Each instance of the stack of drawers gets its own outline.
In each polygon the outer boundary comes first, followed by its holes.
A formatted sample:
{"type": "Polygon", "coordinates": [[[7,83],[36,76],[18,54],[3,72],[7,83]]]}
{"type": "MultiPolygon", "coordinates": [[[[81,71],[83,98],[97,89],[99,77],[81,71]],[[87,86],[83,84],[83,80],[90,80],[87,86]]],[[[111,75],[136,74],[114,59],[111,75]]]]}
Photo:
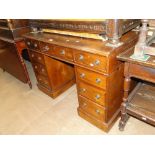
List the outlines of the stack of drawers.
{"type": "Polygon", "coordinates": [[[71,65],[55,59],[55,57],[61,59],[68,61],[73,61],[73,57],[72,53],[69,49],[62,47],[57,46],[43,42],[39,42],[38,40],[30,39],[26,39],[27,48],[29,49],[29,54],[33,68],[34,71],[37,79],[37,85],[39,89],[45,93],[53,98],[57,97],[59,95],[75,83],[75,74],[74,70],[73,65],[71,65]],[[53,56],[54,58],[49,57],[49,56],[53,56]]]}
{"type": "Polygon", "coordinates": [[[51,91],[51,94],[53,94],[55,90],[59,92],[54,95],[49,96],[55,97],[71,86],[75,81],[74,72],[76,76],[77,91],[78,93],[79,106],[78,109],[78,114],[83,118],[95,125],[99,128],[105,131],[108,131],[117,118],[120,111],[120,106],[122,101],[123,91],[123,71],[124,67],[122,63],[115,58],[119,53],[123,52],[130,47],[134,46],[137,40],[137,36],[136,32],[130,32],[122,38],[123,45],[117,48],[107,47],[105,46],[106,42],[91,40],[83,39],[79,41],[74,37],[66,37],[62,35],[42,34],[29,34],[25,36],[31,59],[36,76],[40,85],[44,86],[44,90],[39,87],[43,91],[47,94],[51,91]],[[69,84],[63,89],[65,84],[69,84]],[[48,91],[44,91],[46,86],[48,91]]]}
{"type": "Polygon", "coordinates": [[[76,72],[77,86],[79,103],[79,107],[78,109],[79,115],[87,120],[105,131],[108,131],[114,121],[113,115],[118,115],[119,111],[119,108],[121,101],[123,93],[122,91],[123,87],[123,65],[121,64],[116,65],[115,68],[113,65],[113,70],[110,71],[108,67],[111,63],[110,58],[105,57],[100,55],[96,55],[85,52],[86,53],[79,52],[81,53],[76,52],[75,55],[75,61],[76,65],[75,66],[76,72]]]}
{"type": "Polygon", "coordinates": [[[38,87],[39,85],[42,86],[43,86],[49,89],[50,89],[50,83],[48,77],[47,71],[46,68],[43,54],[40,53],[39,44],[39,42],[37,41],[31,40],[27,40],[27,46],[29,49],[29,54],[32,64],[38,83],[38,87]]]}

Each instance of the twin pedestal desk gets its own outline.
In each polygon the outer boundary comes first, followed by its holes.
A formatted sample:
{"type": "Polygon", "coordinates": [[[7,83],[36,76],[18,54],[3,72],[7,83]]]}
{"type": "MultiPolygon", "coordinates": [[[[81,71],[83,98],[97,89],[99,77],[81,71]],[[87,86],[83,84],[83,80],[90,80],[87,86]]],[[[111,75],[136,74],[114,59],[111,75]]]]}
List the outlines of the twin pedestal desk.
{"type": "Polygon", "coordinates": [[[76,82],[77,86],[78,98],[79,102],[78,113],[81,117],[93,124],[104,131],[108,132],[112,125],[116,120],[120,112],[120,106],[122,101],[123,93],[123,75],[124,67],[123,62],[118,61],[116,57],[119,53],[123,52],[129,48],[134,46],[137,40],[138,36],[136,32],[130,31],[121,37],[120,41],[124,44],[116,48],[106,46],[107,41],[104,41],[92,39],[87,39],[76,37],[57,34],[41,33],[43,32],[33,33],[29,33],[24,36],[25,40],[29,53],[33,68],[38,82],[37,85],[39,89],[48,95],[54,98],[66,90],[70,87],[76,82]]]}

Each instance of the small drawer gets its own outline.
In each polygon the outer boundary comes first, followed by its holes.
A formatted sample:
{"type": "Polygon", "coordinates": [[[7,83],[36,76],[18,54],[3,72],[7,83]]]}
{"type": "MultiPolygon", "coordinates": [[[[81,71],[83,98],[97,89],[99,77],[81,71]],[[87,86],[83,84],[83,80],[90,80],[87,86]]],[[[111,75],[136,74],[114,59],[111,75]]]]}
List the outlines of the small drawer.
{"type": "Polygon", "coordinates": [[[36,74],[36,76],[38,83],[49,89],[50,89],[50,85],[48,80],[47,77],[43,76],[39,74],[36,74]]]}
{"type": "Polygon", "coordinates": [[[38,50],[39,50],[39,42],[35,40],[28,39],[24,40],[26,41],[26,44],[29,49],[38,50]]]}
{"type": "Polygon", "coordinates": [[[80,81],[77,86],[78,91],[79,95],[83,96],[103,106],[105,106],[105,91],[103,90],[101,90],[92,86],[88,84],[84,84],[86,83],[80,81]]]}
{"type": "Polygon", "coordinates": [[[32,62],[36,62],[40,63],[44,65],[44,58],[42,54],[29,50],[29,55],[31,59],[32,62]]]}
{"type": "Polygon", "coordinates": [[[47,76],[46,68],[42,65],[37,63],[33,63],[33,65],[34,71],[45,76],[47,76]]]}
{"type": "Polygon", "coordinates": [[[104,107],[101,106],[83,97],[79,96],[78,99],[79,97],[79,107],[89,114],[90,114],[99,120],[104,121],[105,123],[105,118],[106,112],[104,108],[104,107]]]}
{"type": "Polygon", "coordinates": [[[76,67],[76,75],[78,79],[84,81],[100,88],[105,89],[106,89],[106,81],[107,77],[101,74],[100,74],[90,71],[89,70],[78,67],[76,67]]]}
{"type": "Polygon", "coordinates": [[[44,43],[45,42],[40,42],[40,46],[41,52],[51,54],[53,55],[54,47],[52,44],[44,43]]]}
{"type": "Polygon", "coordinates": [[[61,47],[57,46],[54,46],[54,48],[53,55],[59,58],[65,59],[71,61],[73,61],[73,53],[71,49],[63,47],[59,46],[61,47]]]}
{"type": "Polygon", "coordinates": [[[83,51],[84,52],[79,51],[75,50],[77,51],[74,51],[74,58],[76,63],[79,64],[83,65],[92,69],[98,70],[104,72],[108,71],[107,70],[107,58],[103,56],[96,55],[88,53],[83,51]]]}

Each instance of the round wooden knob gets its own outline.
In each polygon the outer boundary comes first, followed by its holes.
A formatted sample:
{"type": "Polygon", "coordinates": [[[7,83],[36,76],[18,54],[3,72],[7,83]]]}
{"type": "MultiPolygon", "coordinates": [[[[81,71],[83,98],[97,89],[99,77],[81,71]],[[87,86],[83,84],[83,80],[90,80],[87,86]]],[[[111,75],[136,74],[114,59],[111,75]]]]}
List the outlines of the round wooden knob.
{"type": "Polygon", "coordinates": [[[94,65],[99,65],[100,63],[99,59],[98,61],[97,59],[94,63],[94,65]]]}
{"type": "Polygon", "coordinates": [[[98,85],[101,81],[101,79],[97,78],[96,81],[96,82],[98,85]]]}
{"type": "Polygon", "coordinates": [[[80,55],[79,58],[80,61],[84,60],[84,56],[82,55],[80,55]]]}
{"type": "Polygon", "coordinates": [[[41,60],[43,58],[39,57],[38,56],[38,60],[41,60]]]}
{"type": "Polygon", "coordinates": [[[42,50],[44,52],[48,51],[50,49],[47,45],[43,47],[42,50]]]}
{"type": "Polygon", "coordinates": [[[95,97],[95,99],[99,99],[101,97],[98,93],[95,97]]]}
{"type": "Polygon", "coordinates": [[[86,91],[86,89],[85,88],[81,88],[80,91],[82,93],[86,91]]]}
{"type": "Polygon", "coordinates": [[[80,75],[81,78],[84,78],[85,76],[84,72],[83,74],[82,72],[80,75]]]}
{"type": "Polygon", "coordinates": [[[86,107],[87,104],[84,102],[82,105],[82,107],[86,107]]]}
{"type": "Polygon", "coordinates": [[[95,113],[100,114],[100,111],[98,109],[94,111],[97,112],[95,113]]]}
{"type": "Polygon", "coordinates": [[[39,46],[35,43],[34,46],[35,47],[39,46]]]}
{"type": "Polygon", "coordinates": [[[60,53],[61,55],[65,55],[65,50],[61,50],[60,53]]]}

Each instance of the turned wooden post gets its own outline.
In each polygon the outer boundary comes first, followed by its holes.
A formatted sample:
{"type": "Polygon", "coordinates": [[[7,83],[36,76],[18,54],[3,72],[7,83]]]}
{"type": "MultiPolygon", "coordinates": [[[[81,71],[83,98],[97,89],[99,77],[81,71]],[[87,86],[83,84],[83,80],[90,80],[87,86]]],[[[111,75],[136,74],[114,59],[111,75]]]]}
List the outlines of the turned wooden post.
{"type": "Polygon", "coordinates": [[[129,117],[126,112],[126,108],[128,103],[128,98],[130,89],[131,79],[129,75],[128,74],[128,69],[130,64],[129,63],[125,63],[124,76],[125,76],[124,83],[124,92],[123,101],[121,105],[121,118],[119,124],[119,130],[122,131],[123,131],[126,123],[129,117]]]}
{"type": "Polygon", "coordinates": [[[117,47],[118,47],[123,44],[120,42],[120,39],[122,35],[122,20],[120,19],[110,19],[107,21],[106,32],[108,39],[108,44],[107,42],[106,46],[117,47]]]}

